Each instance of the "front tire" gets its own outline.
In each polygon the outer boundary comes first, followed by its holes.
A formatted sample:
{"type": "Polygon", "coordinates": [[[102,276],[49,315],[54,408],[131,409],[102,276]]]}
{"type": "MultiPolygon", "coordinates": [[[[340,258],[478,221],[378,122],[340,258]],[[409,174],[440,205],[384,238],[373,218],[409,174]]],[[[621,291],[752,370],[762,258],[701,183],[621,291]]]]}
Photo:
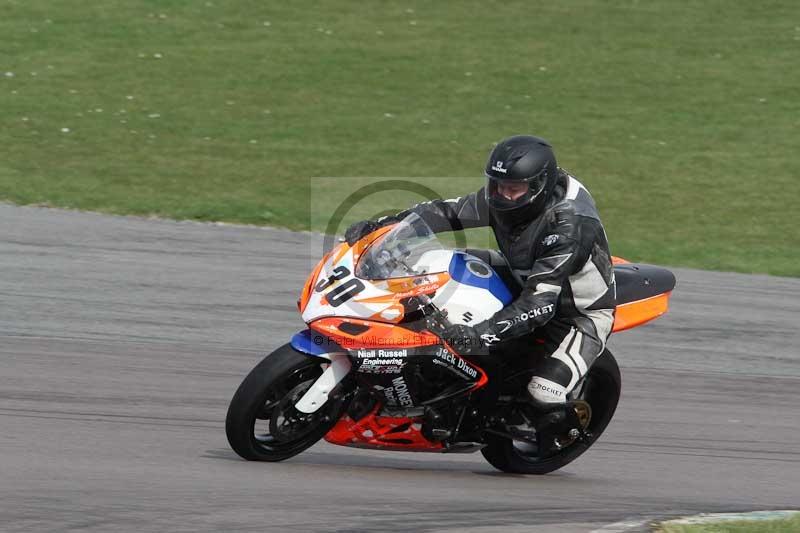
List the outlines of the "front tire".
{"type": "Polygon", "coordinates": [[[248,375],[241,384],[232,398],[226,417],[226,435],[233,450],[244,459],[256,461],[282,461],[298,454],[310,447],[323,437],[336,422],[340,413],[340,403],[331,398],[317,413],[305,415],[294,410],[293,405],[321,374],[320,360],[294,350],[290,344],[286,344],[265,357],[248,375]]]}
{"type": "Polygon", "coordinates": [[[522,441],[515,441],[510,438],[492,434],[487,436],[487,445],[482,451],[484,458],[494,467],[505,472],[527,474],[547,474],[563,467],[584,453],[601,435],[611,420],[618,404],[621,388],[621,377],[617,363],[611,352],[605,350],[591,367],[579,392],[573,399],[581,399],[587,401],[591,407],[592,415],[587,431],[591,435],[586,442],[573,442],[554,455],[545,459],[538,458],[535,447],[522,441]]]}

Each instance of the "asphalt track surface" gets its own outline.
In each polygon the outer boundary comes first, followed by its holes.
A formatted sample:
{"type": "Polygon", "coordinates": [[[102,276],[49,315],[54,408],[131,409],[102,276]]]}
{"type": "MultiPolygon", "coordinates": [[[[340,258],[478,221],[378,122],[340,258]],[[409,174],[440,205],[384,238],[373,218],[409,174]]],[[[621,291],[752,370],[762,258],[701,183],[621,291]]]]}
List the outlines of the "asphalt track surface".
{"type": "Polygon", "coordinates": [[[320,444],[284,464],[246,463],[230,450],[223,431],[227,404],[242,378],[263,356],[303,327],[293,303],[321,245],[318,236],[281,230],[140,219],[0,204],[0,530],[5,531],[499,531],[620,531],[647,519],[691,513],[798,507],[800,500],[800,360],[796,322],[800,314],[800,280],[675,269],[678,280],[670,314],[647,326],[613,336],[609,345],[623,367],[623,395],[617,415],[602,439],[579,460],[558,472],[542,477],[504,475],[493,470],[479,455],[441,455],[362,451],[320,444]]]}

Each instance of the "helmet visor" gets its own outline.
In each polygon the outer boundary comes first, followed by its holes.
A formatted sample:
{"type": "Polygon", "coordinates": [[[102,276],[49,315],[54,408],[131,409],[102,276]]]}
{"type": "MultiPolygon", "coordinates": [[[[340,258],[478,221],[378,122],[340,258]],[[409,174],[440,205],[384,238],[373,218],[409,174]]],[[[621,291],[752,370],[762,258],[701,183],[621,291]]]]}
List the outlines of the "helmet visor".
{"type": "Polygon", "coordinates": [[[487,176],[486,195],[486,199],[494,208],[502,210],[511,209],[528,204],[533,199],[541,193],[545,186],[546,182],[545,172],[537,176],[522,180],[513,180],[496,178],[491,176],[487,176]]]}

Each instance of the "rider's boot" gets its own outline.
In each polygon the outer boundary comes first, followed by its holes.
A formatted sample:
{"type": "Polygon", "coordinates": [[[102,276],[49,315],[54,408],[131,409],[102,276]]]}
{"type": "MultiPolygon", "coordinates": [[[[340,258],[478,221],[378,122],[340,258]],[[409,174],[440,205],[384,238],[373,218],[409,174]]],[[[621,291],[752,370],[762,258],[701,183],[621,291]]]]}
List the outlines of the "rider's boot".
{"type": "Polygon", "coordinates": [[[585,436],[573,402],[567,402],[562,404],[552,404],[541,408],[542,413],[537,419],[535,423],[537,446],[541,458],[547,458],[556,454],[566,445],[576,440],[580,440],[585,436]]]}

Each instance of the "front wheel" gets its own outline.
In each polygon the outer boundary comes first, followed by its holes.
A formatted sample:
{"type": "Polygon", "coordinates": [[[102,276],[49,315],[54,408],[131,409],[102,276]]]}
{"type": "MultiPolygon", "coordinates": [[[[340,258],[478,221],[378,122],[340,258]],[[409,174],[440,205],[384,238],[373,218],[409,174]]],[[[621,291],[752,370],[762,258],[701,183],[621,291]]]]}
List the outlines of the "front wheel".
{"type": "Polygon", "coordinates": [[[290,344],[286,344],[265,357],[248,375],[241,384],[231,400],[226,419],[226,432],[229,443],[235,452],[245,459],[259,461],[282,461],[300,453],[310,447],[323,437],[336,422],[341,411],[341,403],[331,399],[315,413],[308,414],[297,411],[294,405],[323,372],[319,359],[312,358],[293,349],[290,344]]]}
{"type": "Polygon", "coordinates": [[[590,436],[585,442],[574,442],[566,446],[556,454],[545,459],[539,458],[537,447],[530,443],[492,434],[487,437],[487,445],[481,452],[488,462],[501,471],[526,474],[547,474],[568,464],[585,452],[603,432],[611,420],[618,404],[621,388],[621,380],[619,368],[611,352],[605,350],[598,358],[589,370],[584,382],[572,399],[587,402],[590,408],[591,416],[586,431],[590,436]]]}

